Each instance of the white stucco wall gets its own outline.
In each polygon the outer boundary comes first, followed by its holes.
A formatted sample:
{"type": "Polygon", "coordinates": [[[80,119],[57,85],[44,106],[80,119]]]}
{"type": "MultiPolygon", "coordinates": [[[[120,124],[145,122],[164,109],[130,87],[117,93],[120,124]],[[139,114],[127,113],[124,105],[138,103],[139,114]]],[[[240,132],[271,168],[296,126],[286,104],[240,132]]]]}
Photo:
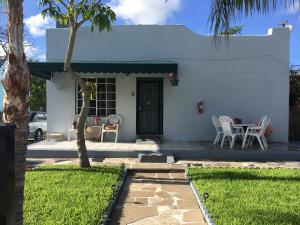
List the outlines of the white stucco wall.
{"type": "MultiPolygon", "coordinates": [[[[164,91],[164,139],[169,140],[213,140],[215,132],[210,119],[212,114],[219,115],[223,114],[243,118],[245,122],[257,121],[264,115],[270,115],[273,127],[272,140],[286,142],[288,138],[288,111],[289,75],[288,71],[289,59],[289,43],[290,33],[289,29],[281,28],[270,30],[267,36],[235,36],[230,38],[228,46],[223,45],[217,49],[212,46],[212,37],[198,35],[181,25],[155,26],[114,26],[112,32],[90,32],[88,27],[84,27],[79,31],[74,52],[74,61],[113,61],[168,60],[177,62],[179,66],[179,86],[173,87],[165,78],[164,91]],[[197,114],[196,106],[199,101],[204,101],[204,114],[197,114]]],[[[47,82],[48,89],[47,93],[48,127],[49,132],[66,132],[75,110],[75,85],[61,76],[61,74],[56,74],[51,82],[47,82]]],[[[136,77],[146,75],[132,74],[128,76],[122,74],[103,74],[97,76],[112,76],[117,78],[117,112],[123,116],[123,124],[120,139],[125,140],[134,140],[136,128],[136,96],[132,96],[132,92],[136,93],[136,77]]],[[[47,60],[52,62],[63,61],[67,43],[69,29],[48,29],[46,34],[47,40],[47,60]],[[60,42],[56,42],[59,37],[60,42]]],[[[163,76],[163,74],[154,75],[150,73],[146,76],[163,76]]],[[[83,76],[96,76],[96,74],[83,74],[83,76]]]]}

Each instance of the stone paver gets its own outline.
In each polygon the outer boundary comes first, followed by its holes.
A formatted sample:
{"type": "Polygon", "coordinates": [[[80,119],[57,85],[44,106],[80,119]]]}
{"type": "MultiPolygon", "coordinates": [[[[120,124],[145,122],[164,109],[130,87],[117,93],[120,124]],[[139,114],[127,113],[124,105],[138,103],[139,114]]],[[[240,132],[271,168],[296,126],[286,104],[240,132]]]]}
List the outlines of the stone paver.
{"type": "MultiPolygon", "coordinates": [[[[129,151],[127,150],[136,151],[143,151],[174,150],[222,150],[220,146],[214,145],[210,142],[198,141],[182,141],[184,142],[177,141],[173,141],[165,142],[161,144],[137,144],[133,142],[131,143],[119,143],[105,142],[103,143],[86,140],[86,145],[88,149],[93,151],[95,150],[104,151],[108,150],[123,151],[129,151]]],[[[77,149],[76,144],[76,140],[70,141],[61,141],[45,140],[40,142],[34,143],[28,145],[28,150],[58,150],[62,151],[73,150],[75,151],[77,149]]],[[[295,143],[271,143],[268,151],[279,151],[283,152],[288,151],[300,151],[300,146],[299,142],[295,143]]],[[[249,150],[260,150],[258,145],[249,150]]],[[[236,145],[238,146],[234,149],[241,149],[241,146],[236,145]]]]}
{"type": "Polygon", "coordinates": [[[144,172],[131,172],[128,177],[125,183],[124,188],[112,214],[110,225],[184,225],[186,224],[205,225],[204,219],[194,196],[185,176],[184,172],[157,172],[153,171],[148,173],[144,172]]]}
{"type": "MultiPolygon", "coordinates": [[[[187,169],[187,165],[189,164],[193,167],[203,167],[207,168],[211,167],[230,168],[249,168],[253,169],[258,168],[265,168],[270,169],[277,168],[300,169],[300,161],[292,161],[260,162],[230,162],[214,161],[192,160],[180,160],[173,164],[159,163],[137,163],[137,158],[91,158],[91,165],[121,165],[123,162],[127,168],[134,169],[151,169],[155,164],[155,168],[166,169],[187,169]]],[[[27,158],[27,167],[43,164],[78,164],[78,159],[70,158],[63,159],[61,158],[45,158],[47,159],[39,158],[38,159],[32,158],[27,158]]],[[[176,178],[181,179],[184,175],[180,173],[170,173],[170,178],[176,178]]]]}

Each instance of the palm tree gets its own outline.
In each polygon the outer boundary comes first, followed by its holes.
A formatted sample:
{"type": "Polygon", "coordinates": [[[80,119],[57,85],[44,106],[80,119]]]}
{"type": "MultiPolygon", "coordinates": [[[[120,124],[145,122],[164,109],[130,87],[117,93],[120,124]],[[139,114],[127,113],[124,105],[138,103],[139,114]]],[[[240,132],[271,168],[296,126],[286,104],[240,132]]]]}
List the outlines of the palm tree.
{"type": "Polygon", "coordinates": [[[295,7],[296,2],[300,3],[300,0],[212,0],[211,9],[209,20],[210,24],[210,29],[213,31],[216,38],[217,34],[225,32],[230,29],[230,25],[231,21],[242,18],[244,16],[246,17],[256,12],[259,13],[266,14],[277,9],[278,4],[284,4],[285,7],[295,7]]]}
{"type": "Polygon", "coordinates": [[[4,106],[3,111],[3,120],[7,123],[12,123],[16,125],[15,136],[15,187],[16,205],[15,220],[14,224],[19,225],[23,225],[23,209],[25,166],[27,145],[28,125],[28,96],[30,85],[30,75],[25,56],[23,46],[23,5],[21,0],[0,0],[0,2],[7,4],[7,10],[8,16],[7,20],[8,38],[8,63],[2,83],[5,91],[5,94],[3,102],[4,106]]]}

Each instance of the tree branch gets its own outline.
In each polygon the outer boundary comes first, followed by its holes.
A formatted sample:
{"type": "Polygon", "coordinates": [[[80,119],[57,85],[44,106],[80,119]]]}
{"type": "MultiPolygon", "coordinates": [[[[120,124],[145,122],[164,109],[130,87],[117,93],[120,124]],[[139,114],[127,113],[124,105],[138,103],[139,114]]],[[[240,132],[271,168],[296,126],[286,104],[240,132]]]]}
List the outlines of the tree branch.
{"type": "Polygon", "coordinates": [[[85,22],[89,20],[87,19],[82,19],[81,21],[77,23],[78,28],[79,27],[85,23],[85,22]]]}

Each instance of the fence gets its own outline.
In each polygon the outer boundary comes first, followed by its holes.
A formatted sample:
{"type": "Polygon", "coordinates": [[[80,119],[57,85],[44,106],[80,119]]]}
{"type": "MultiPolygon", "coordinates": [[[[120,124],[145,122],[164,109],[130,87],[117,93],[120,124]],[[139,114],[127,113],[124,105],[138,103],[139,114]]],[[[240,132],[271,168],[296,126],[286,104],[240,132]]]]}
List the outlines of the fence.
{"type": "Polygon", "coordinates": [[[296,109],[298,108],[294,109],[290,109],[290,114],[289,131],[289,139],[292,140],[300,140],[300,109],[296,109]]]}

